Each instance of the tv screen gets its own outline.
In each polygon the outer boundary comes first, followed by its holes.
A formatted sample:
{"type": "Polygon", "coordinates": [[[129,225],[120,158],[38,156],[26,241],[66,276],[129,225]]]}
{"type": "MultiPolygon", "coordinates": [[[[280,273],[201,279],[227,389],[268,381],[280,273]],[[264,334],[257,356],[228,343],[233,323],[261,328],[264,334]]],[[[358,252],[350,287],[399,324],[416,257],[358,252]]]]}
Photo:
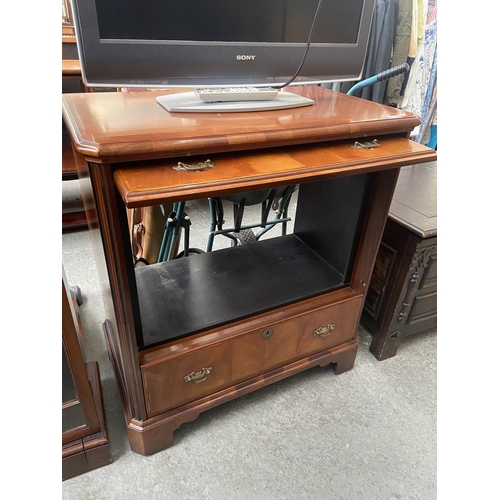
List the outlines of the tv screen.
{"type": "Polygon", "coordinates": [[[85,83],[90,86],[215,86],[248,85],[258,86],[282,84],[288,81],[299,67],[307,48],[307,56],[295,84],[314,83],[360,79],[369,36],[374,0],[323,0],[312,34],[310,46],[306,46],[320,0],[73,0],[73,6],[79,53],[85,83]]]}

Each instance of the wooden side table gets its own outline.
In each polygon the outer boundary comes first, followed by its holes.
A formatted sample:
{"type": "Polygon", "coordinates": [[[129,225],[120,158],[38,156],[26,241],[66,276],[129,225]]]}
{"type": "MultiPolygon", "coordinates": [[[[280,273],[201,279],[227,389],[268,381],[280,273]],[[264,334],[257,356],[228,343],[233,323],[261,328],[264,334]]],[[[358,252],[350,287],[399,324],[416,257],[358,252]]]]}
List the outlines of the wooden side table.
{"type": "Polygon", "coordinates": [[[435,327],[437,322],[437,162],[430,162],[423,165],[402,167],[391,206],[366,299],[362,319],[362,323],[372,335],[370,350],[380,361],[395,356],[402,339],[407,336],[435,327]]]}

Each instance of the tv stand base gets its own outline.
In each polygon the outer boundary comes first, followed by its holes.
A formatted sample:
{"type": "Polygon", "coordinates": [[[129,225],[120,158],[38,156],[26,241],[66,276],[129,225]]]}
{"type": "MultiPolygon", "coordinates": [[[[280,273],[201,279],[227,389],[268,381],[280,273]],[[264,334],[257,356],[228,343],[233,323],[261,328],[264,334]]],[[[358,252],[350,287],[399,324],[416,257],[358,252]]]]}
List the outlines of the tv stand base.
{"type": "MultiPolygon", "coordinates": [[[[128,437],[132,451],[144,455],[151,455],[172,446],[174,441],[173,432],[183,424],[195,420],[201,412],[211,409],[219,405],[294,375],[315,366],[324,367],[332,363],[334,373],[338,375],[353,368],[359,344],[359,337],[340,345],[296,361],[209,395],[192,402],[142,421],[134,420],[125,410],[128,437]]],[[[114,349],[109,349],[111,361],[117,377],[124,408],[128,407],[116,360],[113,355],[114,349]]],[[[111,339],[105,322],[104,329],[109,346],[111,339]]]]}
{"type": "Polygon", "coordinates": [[[162,106],[170,112],[195,112],[212,113],[235,112],[244,112],[289,109],[306,106],[314,104],[314,100],[302,96],[291,92],[280,92],[276,98],[270,100],[254,101],[220,102],[204,102],[192,92],[183,92],[174,94],[158,96],[156,102],[162,106]]]}

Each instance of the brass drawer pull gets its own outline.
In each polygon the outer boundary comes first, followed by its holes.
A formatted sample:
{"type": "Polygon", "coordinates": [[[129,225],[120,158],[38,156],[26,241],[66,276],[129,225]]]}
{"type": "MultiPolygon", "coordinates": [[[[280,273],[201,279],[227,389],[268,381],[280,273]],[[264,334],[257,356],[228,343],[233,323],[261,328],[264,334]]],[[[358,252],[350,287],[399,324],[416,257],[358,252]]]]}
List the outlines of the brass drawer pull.
{"type": "Polygon", "coordinates": [[[178,171],[183,170],[200,172],[208,168],[213,168],[215,164],[209,159],[206,160],[198,163],[194,165],[190,165],[183,162],[179,161],[177,165],[172,167],[173,169],[178,171]]]}
{"type": "Polygon", "coordinates": [[[329,324],[325,326],[317,329],[313,331],[313,335],[318,337],[323,338],[329,335],[332,330],[334,330],[335,325],[333,324],[329,324]]]}
{"type": "Polygon", "coordinates": [[[185,382],[191,382],[196,384],[204,381],[210,373],[212,371],[212,367],[205,367],[200,370],[196,372],[193,372],[185,376],[184,379],[185,382]]]}
{"type": "Polygon", "coordinates": [[[273,334],[273,330],[272,328],[268,328],[264,330],[262,334],[262,338],[267,339],[269,339],[273,334]]]}

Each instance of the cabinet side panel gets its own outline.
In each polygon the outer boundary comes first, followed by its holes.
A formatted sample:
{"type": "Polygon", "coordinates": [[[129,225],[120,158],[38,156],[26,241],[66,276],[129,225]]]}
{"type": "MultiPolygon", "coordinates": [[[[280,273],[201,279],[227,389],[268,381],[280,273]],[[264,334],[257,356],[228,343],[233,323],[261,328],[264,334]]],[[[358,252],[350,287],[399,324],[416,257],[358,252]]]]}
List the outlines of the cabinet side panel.
{"type": "Polygon", "coordinates": [[[295,222],[294,233],[339,272],[343,275],[345,284],[349,281],[366,208],[372,179],[370,173],[353,176],[336,178],[325,181],[304,184],[300,186],[295,222]]]}
{"type": "Polygon", "coordinates": [[[137,350],[136,329],[138,322],[135,297],[136,293],[135,282],[130,280],[133,270],[131,251],[127,225],[123,221],[126,216],[123,205],[119,205],[109,166],[96,163],[89,162],[88,167],[95,204],[98,215],[99,238],[104,253],[107,278],[106,285],[109,289],[111,300],[111,310],[105,310],[108,316],[105,323],[105,327],[108,343],[112,348],[109,352],[114,359],[118,378],[122,384],[130,415],[134,418],[143,419],[145,414],[144,397],[141,384],[137,350]]]}

